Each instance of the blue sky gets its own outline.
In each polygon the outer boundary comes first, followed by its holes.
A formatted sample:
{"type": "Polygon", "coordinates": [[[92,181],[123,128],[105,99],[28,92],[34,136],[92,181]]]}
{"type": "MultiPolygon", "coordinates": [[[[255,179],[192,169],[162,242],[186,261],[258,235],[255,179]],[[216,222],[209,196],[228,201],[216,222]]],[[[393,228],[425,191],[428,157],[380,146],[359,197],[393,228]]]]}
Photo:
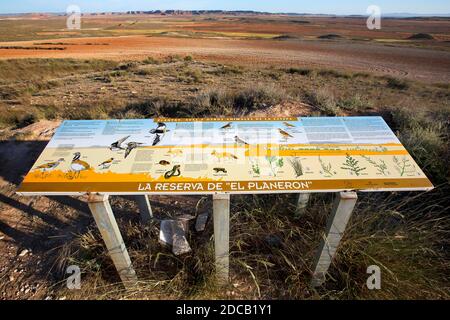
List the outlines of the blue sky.
{"type": "Polygon", "coordinates": [[[177,9],[185,10],[196,9],[252,10],[258,11],[312,13],[341,14],[365,14],[368,5],[379,5],[383,13],[399,13],[444,14],[450,13],[450,0],[415,0],[403,1],[373,0],[369,1],[353,0],[268,0],[220,0],[216,1],[210,0],[132,0],[20,0],[13,1],[8,0],[0,0],[0,13],[43,12],[64,12],[68,5],[75,4],[79,6],[83,12],[118,11],[136,10],[177,9]]]}

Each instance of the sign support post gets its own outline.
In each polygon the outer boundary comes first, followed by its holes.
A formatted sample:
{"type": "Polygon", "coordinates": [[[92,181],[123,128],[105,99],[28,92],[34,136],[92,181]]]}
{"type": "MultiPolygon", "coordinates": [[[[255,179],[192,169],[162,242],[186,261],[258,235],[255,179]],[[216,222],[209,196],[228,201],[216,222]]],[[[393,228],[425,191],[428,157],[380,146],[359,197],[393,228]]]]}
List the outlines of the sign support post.
{"type": "Polygon", "coordinates": [[[153,218],[153,214],[151,206],[148,195],[137,195],[139,196],[135,196],[136,201],[138,205],[140,214],[141,222],[145,224],[149,223],[153,218]]]}
{"type": "Polygon", "coordinates": [[[312,194],[306,193],[300,193],[298,197],[297,207],[296,212],[297,215],[303,215],[305,212],[307,208],[310,199],[310,195],[312,194]]]}
{"type": "Polygon", "coordinates": [[[100,232],[104,241],[110,256],[126,289],[132,288],[137,283],[137,278],[130,259],[129,255],[120,232],[115,218],[108,199],[109,197],[105,195],[90,195],[88,198],[88,204],[100,232]]]}
{"type": "Polygon", "coordinates": [[[214,231],[215,253],[215,259],[216,275],[217,279],[220,284],[226,284],[229,280],[229,237],[230,207],[230,194],[215,194],[213,197],[213,213],[214,231]]]}
{"type": "Polygon", "coordinates": [[[341,192],[338,193],[334,203],[332,211],[327,223],[327,230],[321,242],[315,261],[313,270],[313,278],[310,284],[314,287],[317,287],[323,284],[330,265],[335,255],[340,242],[357,201],[357,196],[356,192],[341,192]]]}

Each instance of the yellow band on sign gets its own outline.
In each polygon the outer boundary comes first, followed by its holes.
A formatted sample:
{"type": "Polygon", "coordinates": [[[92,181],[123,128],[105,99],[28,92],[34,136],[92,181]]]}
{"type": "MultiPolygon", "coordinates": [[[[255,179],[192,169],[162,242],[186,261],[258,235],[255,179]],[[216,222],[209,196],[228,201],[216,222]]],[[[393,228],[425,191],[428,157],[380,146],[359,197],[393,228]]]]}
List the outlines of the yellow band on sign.
{"type": "Polygon", "coordinates": [[[244,181],[210,182],[201,181],[195,182],[123,182],[119,183],[109,182],[105,183],[93,182],[66,184],[54,182],[55,183],[28,183],[21,188],[20,193],[37,193],[41,192],[52,193],[57,193],[63,189],[69,193],[97,192],[102,193],[133,193],[137,194],[141,193],[158,194],[183,193],[218,193],[222,192],[233,193],[258,193],[307,191],[318,192],[337,190],[370,190],[377,191],[385,189],[392,190],[399,189],[410,190],[430,190],[434,186],[425,178],[419,178],[417,179],[403,179],[405,180],[387,179],[333,180],[307,180],[303,181],[299,180],[283,181],[244,181]]]}

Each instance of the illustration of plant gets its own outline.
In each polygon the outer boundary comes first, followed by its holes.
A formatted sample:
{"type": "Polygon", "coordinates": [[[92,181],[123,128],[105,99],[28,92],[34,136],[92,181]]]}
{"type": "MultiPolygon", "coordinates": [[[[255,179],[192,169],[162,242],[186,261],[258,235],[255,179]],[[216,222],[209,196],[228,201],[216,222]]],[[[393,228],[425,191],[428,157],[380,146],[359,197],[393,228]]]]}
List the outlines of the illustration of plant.
{"type": "Polygon", "coordinates": [[[387,170],[388,168],[384,160],[380,159],[379,162],[377,162],[369,157],[370,156],[360,155],[365,159],[373,166],[377,169],[378,173],[379,173],[385,176],[387,175],[387,170]]]}
{"type": "Polygon", "coordinates": [[[252,164],[252,168],[253,172],[257,175],[261,175],[259,174],[261,173],[260,168],[258,164],[252,164]]]}
{"type": "Polygon", "coordinates": [[[277,166],[280,168],[282,168],[284,165],[284,160],[283,158],[279,158],[277,162],[277,166]]]}
{"type": "Polygon", "coordinates": [[[295,172],[297,178],[303,175],[303,167],[300,158],[296,158],[298,157],[289,159],[289,161],[295,172]]]}
{"type": "Polygon", "coordinates": [[[337,173],[334,171],[332,171],[332,164],[330,162],[327,164],[322,160],[320,156],[319,157],[319,161],[323,171],[325,177],[331,177],[335,175],[337,173]]]}
{"type": "Polygon", "coordinates": [[[396,168],[400,174],[400,176],[404,176],[404,174],[409,173],[411,173],[415,171],[414,167],[410,162],[410,160],[405,157],[404,157],[401,159],[397,158],[399,157],[394,156],[393,159],[394,165],[395,163],[396,168]]]}
{"type": "Polygon", "coordinates": [[[284,161],[282,158],[278,158],[274,156],[267,156],[266,159],[269,162],[270,168],[274,177],[276,177],[277,171],[278,168],[282,168],[284,165],[284,161]]]}
{"type": "Polygon", "coordinates": [[[361,172],[362,172],[367,169],[365,168],[367,167],[362,168],[357,164],[360,162],[348,154],[346,156],[346,160],[345,162],[341,168],[341,169],[350,171],[350,172],[355,174],[356,176],[360,176],[361,172]]]}

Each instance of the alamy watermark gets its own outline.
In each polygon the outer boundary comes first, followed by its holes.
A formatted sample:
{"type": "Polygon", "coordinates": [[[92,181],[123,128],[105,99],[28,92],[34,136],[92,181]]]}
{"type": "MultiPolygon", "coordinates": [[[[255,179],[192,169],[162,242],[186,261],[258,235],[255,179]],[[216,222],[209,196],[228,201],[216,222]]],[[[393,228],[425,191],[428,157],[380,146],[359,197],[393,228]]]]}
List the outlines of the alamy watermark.
{"type": "Polygon", "coordinates": [[[381,9],[379,6],[375,5],[370,5],[367,9],[367,11],[366,11],[369,16],[366,23],[368,29],[371,30],[380,30],[381,28],[381,9]]]}
{"type": "Polygon", "coordinates": [[[80,30],[81,28],[81,10],[79,6],[75,5],[71,5],[67,7],[66,12],[68,16],[67,20],[66,21],[66,25],[68,30],[80,30]]]}
{"type": "Polygon", "coordinates": [[[367,273],[370,274],[366,282],[367,288],[370,290],[380,290],[381,288],[381,271],[379,266],[375,265],[372,265],[367,268],[367,273]]]}
{"type": "Polygon", "coordinates": [[[66,274],[70,274],[66,281],[66,285],[68,289],[72,290],[77,289],[81,289],[81,271],[79,266],[75,265],[69,265],[66,270],[66,274]]]}

